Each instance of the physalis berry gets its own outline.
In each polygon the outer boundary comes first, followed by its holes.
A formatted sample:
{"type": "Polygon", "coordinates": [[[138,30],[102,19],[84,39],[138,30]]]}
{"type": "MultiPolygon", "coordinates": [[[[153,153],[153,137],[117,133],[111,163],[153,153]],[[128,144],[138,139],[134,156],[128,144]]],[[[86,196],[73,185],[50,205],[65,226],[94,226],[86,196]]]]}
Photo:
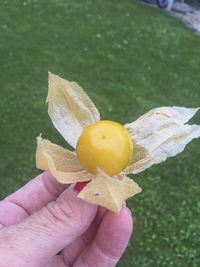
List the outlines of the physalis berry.
{"type": "Polygon", "coordinates": [[[103,120],[94,123],[88,126],[83,132],[79,138],[76,149],[77,156],[82,166],[88,171],[94,174],[98,173],[97,172],[97,167],[101,168],[104,172],[111,176],[119,173],[127,166],[130,161],[132,157],[133,150],[133,146],[132,141],[128,132],[121,124],[111,121],[103,120]]]}

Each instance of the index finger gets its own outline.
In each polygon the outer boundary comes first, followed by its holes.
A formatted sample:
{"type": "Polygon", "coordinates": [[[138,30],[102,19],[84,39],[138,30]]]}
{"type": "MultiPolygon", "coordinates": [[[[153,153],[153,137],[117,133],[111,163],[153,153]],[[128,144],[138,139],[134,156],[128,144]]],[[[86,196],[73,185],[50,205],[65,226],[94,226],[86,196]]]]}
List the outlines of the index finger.
{"type": "Polygon", "coordinates": [[[51,173],[46,171],[42,173],[15,192],[0,202],[0,224],[3,224],[5,226],[12,224],[18,223],[19,222],[34,212],[40,209],[47,204],[57,199],[57,197],[70,185],[61,184],[55,180],[51,173]]]}

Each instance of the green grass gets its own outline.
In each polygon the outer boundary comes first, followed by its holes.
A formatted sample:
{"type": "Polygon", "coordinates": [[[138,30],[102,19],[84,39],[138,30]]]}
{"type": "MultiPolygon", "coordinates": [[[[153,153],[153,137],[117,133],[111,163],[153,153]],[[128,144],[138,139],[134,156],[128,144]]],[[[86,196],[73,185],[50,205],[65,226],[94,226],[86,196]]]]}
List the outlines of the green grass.
{"type": "MultiPolygon", "coordinates": [[[[103,119],[109,119],[123,123],[133,121],[141,115],[154,107],[179,105],[189,107],[200,107],[200,77],[199,73],[200,63],[200,38],[180,21],[160,11],[129,0],[59,0],[23,1],[19,0],[7,1],[1,0],[0,5],[0,106],[1,110],[0,121],[0,176],[0,194],[1,198],[17,189],[39,172],[35,167],[34,157],[36,145],[35,138],[42,132],[44,137],[58,144],[65,145],[64,140],[54,128],[47,114],[47,107],[45,100],[47,93],[47,72],[51,71],[67,79],[77,81],[88,93],[100,111],[103,119]]],[[[194,140],[181,154],[134,177],[143,189],[143,193],[127,201],[133,212],[134,222],[134,231],[129,245],[118,266],[151,267],[173,266],[178,267],[200,266],[200,163],[200,140],[194,140]]],[[[200,113],[192,122],[200,123],[200,113]]]]}

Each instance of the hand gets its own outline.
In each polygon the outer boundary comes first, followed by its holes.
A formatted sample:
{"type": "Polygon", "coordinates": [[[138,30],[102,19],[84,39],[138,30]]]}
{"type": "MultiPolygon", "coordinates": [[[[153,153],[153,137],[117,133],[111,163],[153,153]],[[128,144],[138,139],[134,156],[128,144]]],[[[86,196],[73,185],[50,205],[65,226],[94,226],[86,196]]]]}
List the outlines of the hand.
{"type": "Polygon", "coordinates": [[[44,172],[13,194],[9,196],[0,202],[0,266],[5,267],[40,267],[62,267],[66,266],[83,267],[93,266],[110,267],[115,266],[124,251],[126,247],[132,231],[132,218],[129,208],[122,207],[120,213],[116,214],[101,207],[87,203],[77,197],[78,192],[74,190],[73,186],[59,184],[52,176],[49,172],[44,172]]]}

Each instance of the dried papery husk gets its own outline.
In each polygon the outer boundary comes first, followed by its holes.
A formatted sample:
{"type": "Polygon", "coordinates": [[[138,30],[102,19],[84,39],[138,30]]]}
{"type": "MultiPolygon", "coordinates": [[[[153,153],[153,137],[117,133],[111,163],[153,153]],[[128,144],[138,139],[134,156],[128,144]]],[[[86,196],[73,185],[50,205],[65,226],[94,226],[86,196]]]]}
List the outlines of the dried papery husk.
{"type": "Polygon", "coordinates": [[[98,110],[93,103],[89,97],[84,91],[77,83],[68,81],[63,79],[56,75],[49,73],[49,90],[47,100],[48,104],[49,102],[48,111],[49,115],[55,127],[61,134],[70,145],[75,148],[79,137],[84,129],[89,125],[101,119],[98,110]]]}
{"type": "Polygon", "coordinates": [[[78,160],[75,152],[72,152],[57,145],[52,143],[46,139],[42,139],[40,135],[37,139],[36,163],[37,168],[44,170],[49,170],[56,179],[61,183],[68,184],[77,182],[88,181],[90,180],[95,176],[83,169],[78,160]]]}
{"type": "Polygon", "coordinates": [[[191,118],[192,118],[199,109],[200,108],[192,109],[194,108],[174,107],[160,107],[152,110],[142,116],[134,122],[124,125],[124,126],[128,131],[130,135],[133,142],[133,157],[129,165],[123,172],[125,174],[134,173],[132,174],[138,173],[154,165],[164,161],[169,157],[175,156],[177,154],[183,151],[185,147],[191,140],[200,136],[200,125],[192,125],[184,124],[191,118]]]}
{"type": "MultiPolygon", "coordinates": [[[[200,126],[184,124],[194,116],[199,109],[179,107],[162,107],[151,110],[135,121],[124,126],[128,131],[131,137],[133,144],[133,155],[129,164],[122,173],[116,175],[111,177],[99,169],[96,176],[84,170],[77,158],[76,153],[70,151],[52,143],[44,138],[38,137],[38,143],[36,155],[36,161],[37,167],[43,170],[49,170],[58,181],[62,183],[73,183],[77,182],[90,181],[78,195],[81,198],[91,203],[97,204],[107,208],[115,212],[119,212],[122,204],[126,199],[141,192],[140,186],[125,175],[130,173],[134,174],[140,172],[177,154],[184,150],[185,147],[191,140],[200,136],[200,126]]],[[[49,90],[47,100],[49,104],[48,109],[49,114],[54,125],[69,144],[75,148],[79,137],[84,129],[91,124],[100,120],[99,112],[91,100],[83,90],[77,83],[65,80],[56,75],[49,73],[49,90]]]]}
{"type": "Polygon", "coordinates": [[[142,191],[138,184],[126,176],[124,175],[125,176],[120,175],[120,179],[114,178],[109,176],[101,170],[99,169],[97,174],[93,180],[89,182],[79,194],[78,197],[79,197],[85,200],[90,203],[99,205],[105,207],[114,212],[118,213],[120,210],[122,204],[126,199],[135,195],[141,192],[142,191]]]}

